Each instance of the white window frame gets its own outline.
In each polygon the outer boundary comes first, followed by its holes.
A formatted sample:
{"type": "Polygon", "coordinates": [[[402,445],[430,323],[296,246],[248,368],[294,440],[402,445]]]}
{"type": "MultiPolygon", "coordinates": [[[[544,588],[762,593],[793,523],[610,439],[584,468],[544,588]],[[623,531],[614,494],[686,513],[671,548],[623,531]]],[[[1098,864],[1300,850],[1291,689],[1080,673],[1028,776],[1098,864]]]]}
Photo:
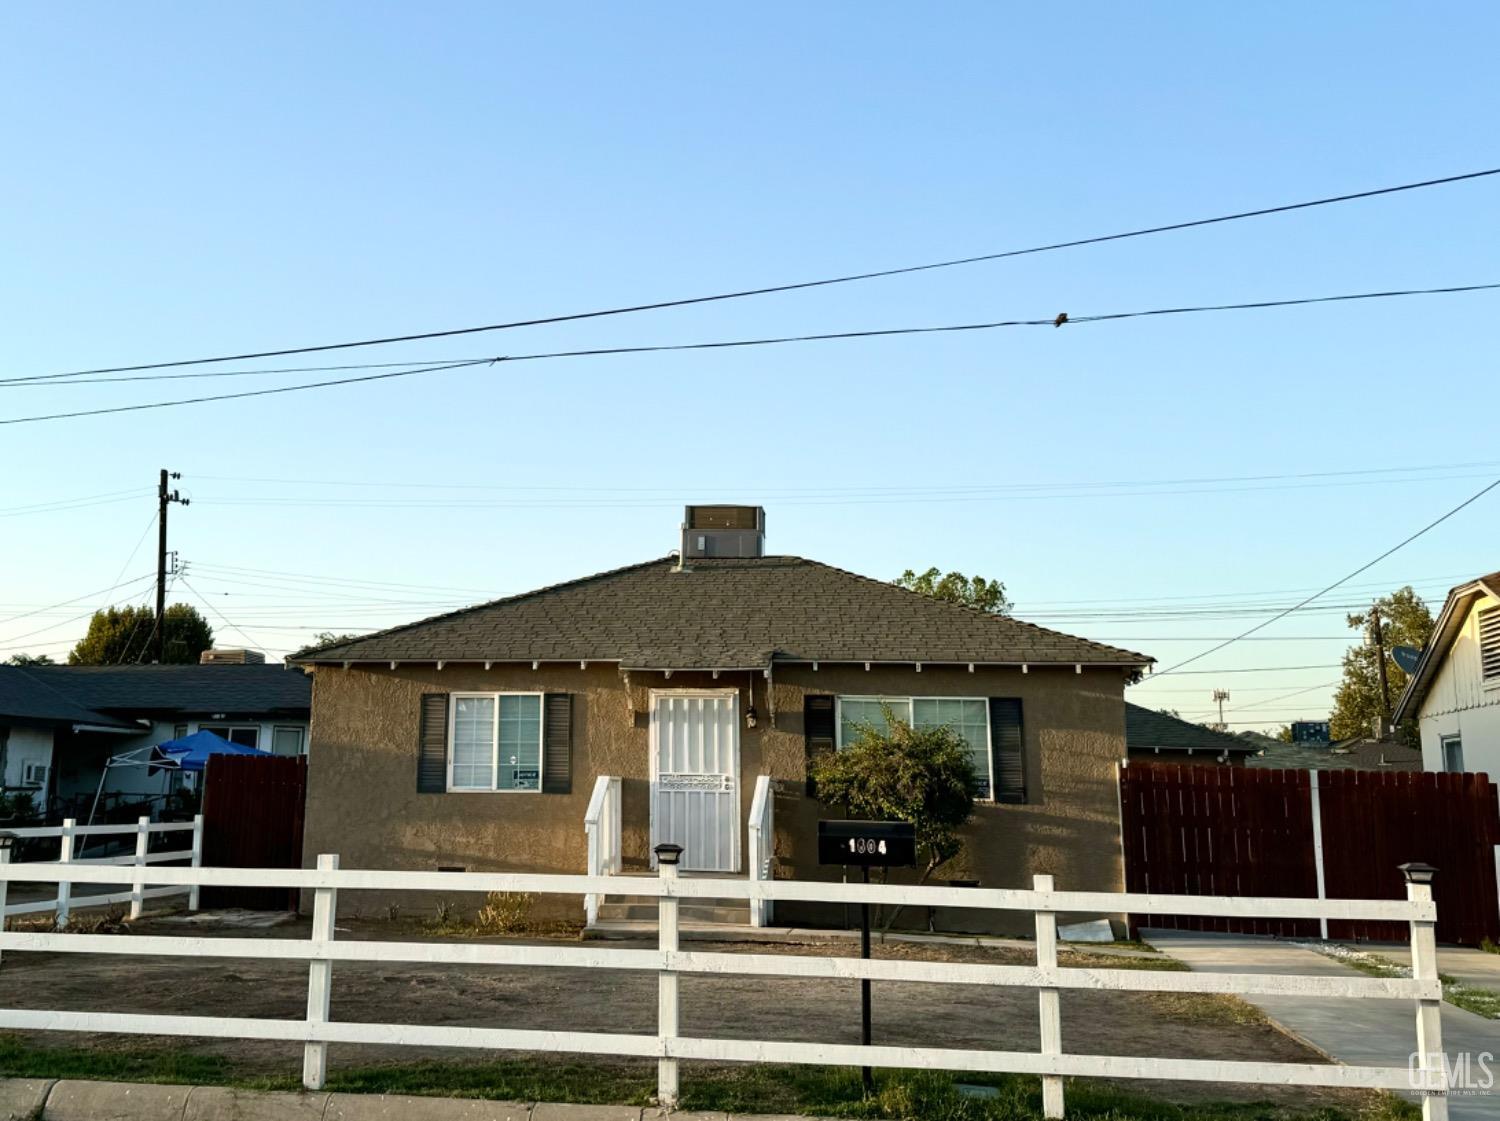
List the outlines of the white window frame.
{"type": "Polygon", "coordinates": [[[516,691],[484,692],[454,692],[449,695],[446,750],[447,762],[446,790],[450,793],[524,795],[544,793],[545,782],[546,734],[546,706],[544,692],[516,691]],[[538,761],[538,780],[535,789],[505,789],[499,787],[499,754],[500,698],[505,697],[527,697],[538,697],[539,754],[538,761]],[[495,715],[492,734],[492,784],[490,788],[470,787],[455,787],[453,780],[454,756],[454,741],[458,700],[475,698],[493,699],[495,703],[495,715]]]}
{"type": "Polygon", "coordinates": [[[1461,734],[1449,734],[1440,736],[1441,765],[1443,773],[1464,773],[1463,765],[1463,743],[1461,734]],[[1458,771],[1451,770],[1449,766],[1449,750],[1450,746],[1457,746],[1459,754],[1461,767],[1458,771]]]}
{"type": "Polygon", "coordinates": [[[254,730],[256,736],[256,741],[254,745],[236,745],[240,746],[250,746],[257,750],[263,750],[261,744],[263,729],[262,725],[258,723],[238,722],[222,722],[210,721],[206,723],[200,722],[197,726],[197,731],[209,731],[219,735],[218,728],[227,733],[220,738],[233,742],[231,734],[236,731],[254,730]]]}
{"type": "Polygon", "coordinates": [[[835,751],[842,751],[844,747],[842,710],[844,701],[906,702],[910,707],[914,721],[914,701],[961,701],[982,703],[985,722],[985,762],[988,773],[988,796],[975,799],[986,804],[996,803],[996,789],[994,769],[993,733],[987,697],[946,695],[870,695],[851,694],[835,696],[835,751]]]}
{"type": "Polygon", "coordinates": [[[299,735],[299,750],[296,756],[283,756],[289,758],[305,757],[308,753],[308,730],[306,726],[298,724],[280,724],[272,726],[270,752],[275,754],[277,733],[295,730],[299,735]]]}

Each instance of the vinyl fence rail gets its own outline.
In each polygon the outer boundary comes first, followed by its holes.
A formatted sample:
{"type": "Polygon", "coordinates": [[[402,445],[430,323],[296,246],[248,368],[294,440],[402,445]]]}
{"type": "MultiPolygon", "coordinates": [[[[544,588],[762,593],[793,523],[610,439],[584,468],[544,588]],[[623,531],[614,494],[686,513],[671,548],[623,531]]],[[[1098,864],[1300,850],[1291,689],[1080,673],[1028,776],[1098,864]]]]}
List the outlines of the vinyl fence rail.
{"type": "MultiPolygon", "coordinates": [[[[1424,1093],[1424,1118],[1448,1117],[1431,883],[1409,881],[1407,900],[1246,898],[1059,891],[1040,875],[1033,890],[678,878],[677,850],[659,849],[658,877],[390,871],[339,868],[337,855],[320,855],[315,869],[156,868],[150,878],[178,887],[266,886],[314,892],[312,935],[304,939],[0,932],[0,951],[301,960],[309,966],[308,1011],[303,1020],[192,1016],[0,1008],[0,1028],[295,1041],[304,1044],[304,1085],[317,1090],[326,1080],[329,1043],[456,1047],[646,1057],[657,1059],[659,1102],[672,1107],[678,1099],[678,1064],[683,1060],[897,1067],[1041,1075],[1047,1117],[1063,1117],[1063,1077],[1094,1077],[1413,1090],[1424,1093]],[[1408,1065],[1368,1066],[1083,1055],[1063,1052],[1058,993],[1063,989],[1252,995],[1259,994],[1411,1000],[1415,1009],[1418,1051],[1408,1065]],[[1037,1052],[711,1038],[679,1034],[678,982],[683,974],[892,981],[1038,988],[1041,1036],[1037,1052]],[[1060,967],[1056,960],[1055,916],[1063,912],[1244,916],[1258,914],[1406,922],[1410,928],[1415,969],[1413,979],[1173,972],[1060,967]],[[334,963],[353,961],[646,971],[658,974],[658,1023],[655,1035],[336,1021],[329,1016],[334,963]],[[1007,965],[682,950],[678,946],[678,900],[727,897],[750,900],[978,907],[1033,912],[1038,933],[1036,965],[1007,965]],[[634,894],[660,899],[658,948],[336,940],[334,924],[339,889],[483,893],[634,894]]],[[[15,881],[135,882],[139,868],[104,865],[2,864],[0,876],[15,881]]]]}
{"type": "MultiPolygon", "coordinates": [[[[60,826],[15,828],[7,831],[12,839],[59,839],[59,861],[32,861],[27,864],[45,867],[127,865],[135,867],[129,891],[73,897],[71,884],[79,878],[86,882],[113,882],[104,877],[37,877],[45,881],[58,880],[55,898],[12,904],[6,904],[7,883],[0,877],[0,917],[56,912],[56,925],[63,929],[69,924],[73,908],[129,903],[129,918],[140,918],[145,900],[188,894],[188,909],[195,911],[199,908],[199,887],[189,884],[147,888],[146,865],[186,862],[195,867],[201,865],[203,846],[203,818],[200,813],[189,823],[152,823],[148,816],[140,816],[135,824],[78,826],[76,819],[66,818],[60,826]],[[121,837],[134,835],[134,852],[104,857],[86,857],[75,854],[85,851],[89,837],[121,837]],[[189,847],[181,850],[149,852],[151,836],[191,832],[189,847]]],[[[0,848],[0,863],[10,864],[14,850],[8,843],[0,848]]],[[[159,878],[153,873],[149,878],[153,883],[159,878]]]]}

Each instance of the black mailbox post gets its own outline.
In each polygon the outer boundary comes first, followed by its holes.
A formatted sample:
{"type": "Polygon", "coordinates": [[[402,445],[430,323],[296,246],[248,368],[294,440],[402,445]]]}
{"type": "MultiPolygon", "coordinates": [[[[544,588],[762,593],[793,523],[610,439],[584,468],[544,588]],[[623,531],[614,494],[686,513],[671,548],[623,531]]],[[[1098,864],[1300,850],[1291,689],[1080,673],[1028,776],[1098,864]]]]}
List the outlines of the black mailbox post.
{"type": "MultiPolygon", "coordinates": [[[[820,820],[818,824],[818,855],[820,865],[859,866],[864,883],[868,884],[870,867],[911,867],[916,865],[916,838],[914,824],[898,821],[820,820]]],[[[862,1045],[869,1046],[871,1042],[871,982],[867,979],[861,979],[862,1045]]],[[[869,903],[861,902],[861,958],[868,961],[871,947],[869,903]]],[[[862,1078],[866,1093],[873,1092],[873,1079],[870,1067],[862,1067],[862,1078]]]]}

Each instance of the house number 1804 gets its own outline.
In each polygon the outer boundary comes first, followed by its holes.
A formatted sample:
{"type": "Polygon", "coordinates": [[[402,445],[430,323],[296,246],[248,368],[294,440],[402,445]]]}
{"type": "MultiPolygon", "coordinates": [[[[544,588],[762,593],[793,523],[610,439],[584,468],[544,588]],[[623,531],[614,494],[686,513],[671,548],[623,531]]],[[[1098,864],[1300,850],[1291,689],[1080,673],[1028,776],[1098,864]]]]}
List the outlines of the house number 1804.
{"type": "Polygon", "coordinates": [[[886,841],[867,838],[848,838],[848,844],[849,852],[860,854],[878,853],[884,855],[887,851],[886,841]]]}

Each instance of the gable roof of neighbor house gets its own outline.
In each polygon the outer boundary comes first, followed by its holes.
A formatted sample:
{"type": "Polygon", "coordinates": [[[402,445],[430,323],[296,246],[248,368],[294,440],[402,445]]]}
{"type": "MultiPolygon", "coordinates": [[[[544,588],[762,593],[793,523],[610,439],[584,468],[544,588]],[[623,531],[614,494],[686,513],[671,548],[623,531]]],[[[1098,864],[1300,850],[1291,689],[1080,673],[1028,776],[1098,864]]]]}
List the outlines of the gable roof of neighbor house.
{"type": "Polygon", "coordinates": [[[1366,770],[1419,771],[1423,769],[1421,750],[1392,742],[1382,742],[1366,738],[1357,738],[1328,746],[1290,743],[1278,741],[1246,759],[1247,766],[1261,768],[1317,770],[1349,769],[1366,770]]]}
{"type": "Polygon", "coordinates": [[[44,685],[91,709],[117,714],[160,715],[213,714],[306,716],[311,707],[311,682],[304,673],[279,665],[255,664],[216,664],[212,665],[55,666],[26,667],[25,672],[44,685]]]}
{"type": "Polygon", "coordinates": [[[88,708],[75,699],[32,676],[32,667],[0,666],[0,721],[48,727],[98,727],[122,730],[138,730],[136,726],[88,708]]]}
{"type": "Polygon", "coordinates": [[[1435,624],[1432,634],[1423,650],[1415,671],[1411,674],[1395,708],[1393,720],[1398,724],[1418,716],[1423,702],[1447,654],[1463,628],[1473,601],[1485,595],[1500,600],[1500,572],[1493,572],[1451,589],[1435,624]]]}
{"type": "Polygon", "coordinates": [[[607,661],[638,669],[761,668],[775,661],[1081,664],[1145,667],[1153,658],[917,594],[894,585],[792,555],[763,557],[695,559],[679,570],[673,557],[660,558],[457,611],[291,657],[302,663],[416,661],[607,661]]]}
{"type": "Polygon", "coordinates": [[[1126,742],[1128,752],[1142,754],[1159,750],[1199,752],[1214,755],[1225,753],[1246,754],[1256,751],[1255,746],[1234,735],[1222,732],[1135,704],[1126,702],[1126,742]]]}

